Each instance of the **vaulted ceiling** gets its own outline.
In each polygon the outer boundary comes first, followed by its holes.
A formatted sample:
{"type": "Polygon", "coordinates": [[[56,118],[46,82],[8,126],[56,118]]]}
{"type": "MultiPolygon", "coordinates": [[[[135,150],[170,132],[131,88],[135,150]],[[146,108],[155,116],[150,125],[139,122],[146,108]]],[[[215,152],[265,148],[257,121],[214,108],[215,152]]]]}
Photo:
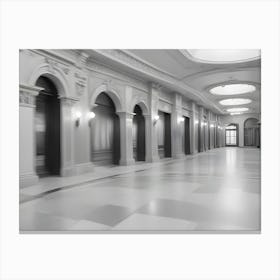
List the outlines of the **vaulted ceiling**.
{"type": "MultiPolygon", "coordinates": [[[[223,63],[220,61],[213,62],[200,60],[195,59],[188,50],[169,49],[132,49],[128,50],[88,50],[88,54],[94,59],[106,64],[108,63],[122,70],[138,76],[152,82],[157,82],[171,91],[178,91],[188,98],[194,100],[200,105],[202,105],[220,114],[228,114],[227,109],[234,107],[247,107],[251,113],[260,113],[261,70],[261,61],[260,57],[236,62],[230,61],[223,63]],[[257,90],[245,94],[229,95],[214,95],[208,91],[215,86],[230,84],[244,84],[242,83],[254,85],[257,90]],[[250,104],[234,106],[223,106],[218,101],[229,98],[244,98],[253,100],[250,104]]],[[[215,50],[217,54],[220,50],[215,50]]]]}

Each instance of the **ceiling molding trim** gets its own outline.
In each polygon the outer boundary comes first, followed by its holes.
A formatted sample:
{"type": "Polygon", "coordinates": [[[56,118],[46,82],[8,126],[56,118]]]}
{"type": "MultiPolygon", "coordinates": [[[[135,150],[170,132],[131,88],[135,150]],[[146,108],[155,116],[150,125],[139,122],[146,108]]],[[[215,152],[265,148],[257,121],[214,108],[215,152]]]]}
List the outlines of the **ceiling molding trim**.
{"type": "Polygon", "coordinates": [[[249,66],[245,66],[243,67],[235,67],[233,68],[231,67],[217,68],[209,70],[206,70],[194,73],[183,77],[181,80],[184,80],[190,78],[198,78],[204,76],[208,76],[213,74],[217,74],[222,72],[231,73],[243,71],[256,71],[260,68],[258,66],[248,67],[249,66]]]}
{"type": "Polygon", "coordinates": [[[132,57],[127,53],[121,50],[117,50],[109,49],[107,50],[92,50],[96,53],[110,59],[136,71],[140,72],[152,78],[153,79],[162,81],[164,83],[168,83],[170,88],[177,89],[182,95],[182,92],[188,92],[194,95],[198,98],[203,102],[205,107],[214,109],[220,113],[224,113],[217,105],[203,96],[203,94],[181,81],[169,76],[164,73],[153,68],[141,61],[134,57],[132,57]]]}

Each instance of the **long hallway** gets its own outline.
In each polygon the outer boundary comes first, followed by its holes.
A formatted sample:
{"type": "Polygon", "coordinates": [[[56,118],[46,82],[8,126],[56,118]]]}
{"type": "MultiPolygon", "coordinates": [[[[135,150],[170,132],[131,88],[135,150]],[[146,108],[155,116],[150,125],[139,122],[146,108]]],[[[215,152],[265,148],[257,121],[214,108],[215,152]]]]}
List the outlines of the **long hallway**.
{"type": "Polygon", "coordinates": [[[105,232],[121,231],[134,232],[141,232],[172,231],[179,232],[233,230],[248,231],[260,231],[260,150],[255,148],[244,148],[226,147],[201,153],[178,160],[164,161],[160,164],[154,163],[145,168],[146,162],[139,169],[86,183],[66,188],[58,188],[20,204],[20,228],[21,232],[34,231],[105,232]]]}

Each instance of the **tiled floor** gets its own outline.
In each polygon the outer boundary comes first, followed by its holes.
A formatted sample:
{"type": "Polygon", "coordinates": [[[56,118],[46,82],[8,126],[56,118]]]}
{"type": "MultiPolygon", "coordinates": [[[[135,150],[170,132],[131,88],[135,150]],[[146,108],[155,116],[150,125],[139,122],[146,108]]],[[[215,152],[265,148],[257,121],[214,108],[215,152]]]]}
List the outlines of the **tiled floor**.
{"type": "Polygon", "coordinates": [[[79,185],[71,184],[71,179],[44,179],[43,184],[20,190],[22,201],[20,205],[20,232],[42,231],[97,232],[169,232],[230,231],[249,231],[258,232],[260,228],[260,150],[252,148],[230,148],[216,149],[180,160],[172,160],[151,164],[144,164],[132,167],[123,167],[109,168],[107,172],[105,167],[100,174],[87,174],[83,177],[72,178],[72,182],[84,182],[79,185]],[[69,187],[62,189],[64,185],[69,187]],[[101,175],[106,178],[101,179],[101,175]]]}

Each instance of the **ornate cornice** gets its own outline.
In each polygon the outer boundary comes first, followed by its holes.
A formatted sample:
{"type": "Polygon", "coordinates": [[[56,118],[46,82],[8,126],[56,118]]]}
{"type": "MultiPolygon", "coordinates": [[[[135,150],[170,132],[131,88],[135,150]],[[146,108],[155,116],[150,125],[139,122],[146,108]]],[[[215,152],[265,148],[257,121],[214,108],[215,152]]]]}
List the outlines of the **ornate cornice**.
{"type": "Polygon", "coordinates": [[[196,96],[205,104],[209,104],[213,108],[215,108],[218,112],[222,113],[221,109],[214,103],[202,95],[204,94],[194,89],[183,82],[176,79],[162,71],[160,71],[138,59],[134,56],[129,55],[127,51],[108,49],[101,50],[93,50],[93,52],[106,57],[122,64],[137,71],[150,76],[152,79],[163,82],[158,84],[168,84],[169,87],[175,89],[180,93],[185,92],[191,93],[196,96]]]}
{"type": "Polygon", "coordinates": [[[43,88],[35,86],[31,86],[20,84],[19,89],[19,102],[20,106],[24,106],[35,107],[35,98],[43,88]]]}

